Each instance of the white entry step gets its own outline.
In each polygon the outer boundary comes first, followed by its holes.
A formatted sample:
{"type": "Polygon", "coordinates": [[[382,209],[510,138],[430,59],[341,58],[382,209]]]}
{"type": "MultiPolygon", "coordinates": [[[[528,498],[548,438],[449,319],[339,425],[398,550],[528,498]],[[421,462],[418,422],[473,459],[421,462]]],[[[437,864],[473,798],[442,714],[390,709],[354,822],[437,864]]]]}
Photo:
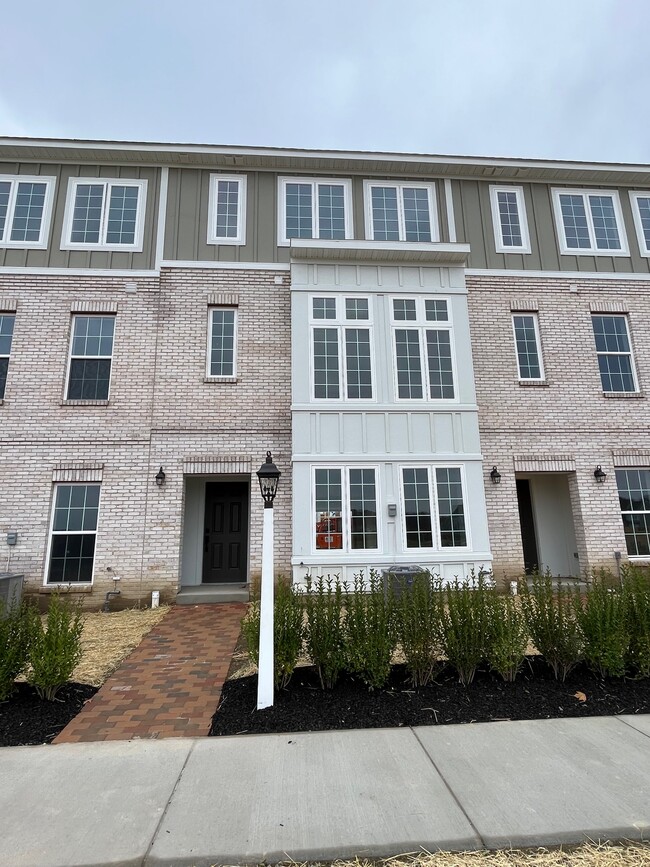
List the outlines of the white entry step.
{"type": "Polygon", "coordinates": [[[249,584],[203,584],[202,585],[186,586],[181,587],[176,597],[176,603],[189,605],[215,603],[234,602],[249,602],[249,584]]]}

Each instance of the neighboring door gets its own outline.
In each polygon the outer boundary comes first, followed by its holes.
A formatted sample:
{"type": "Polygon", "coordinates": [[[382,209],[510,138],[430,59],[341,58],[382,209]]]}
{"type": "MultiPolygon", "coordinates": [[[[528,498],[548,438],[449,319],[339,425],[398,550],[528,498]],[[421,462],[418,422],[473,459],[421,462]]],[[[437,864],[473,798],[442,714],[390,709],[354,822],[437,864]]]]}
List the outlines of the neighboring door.
{"type": "Polygon", "coordinates": [[[528,479],[516,479],[516,486],[524,561],[525,572],[530,573],[539,569],[539,561],[532,503],[530,483],[528,479]]]}
{"type": "Polygon", "coordinates": [[[247,482],[207,482],[206,487],[202,582],[207,583],[246,583],[247,577],[249,487],[247,482]]]}

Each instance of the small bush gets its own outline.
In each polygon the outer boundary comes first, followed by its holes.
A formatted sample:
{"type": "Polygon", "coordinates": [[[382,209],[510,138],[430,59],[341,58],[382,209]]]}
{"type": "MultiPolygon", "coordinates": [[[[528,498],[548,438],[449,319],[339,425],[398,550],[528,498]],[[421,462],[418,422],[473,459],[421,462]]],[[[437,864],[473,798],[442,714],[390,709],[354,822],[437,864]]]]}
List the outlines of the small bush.
{"type": "Polygon", "coordinates": [[[440,622],[440,638],[443,651],[451,665],[456,669],[460,681],[465,685],[472,683],[478,664],[484,659],[489,619],[489,607],[488,596],[492,591],[486,586],[486,582],[481,574],[477,579],[472,572],[469,585],[457,580],[444,588],[444,604],[441,611],[440,622]]]}
{"type": "Polygon", "coordinates": [[[80,608],[58,594],[51,596],[47,614],[45,628],[39,617],[34,620],[35,626],[30,648],[30,659],[31,667],[27,676],[28,680],[35,688],[40,697],[52,701],[58,691],[69,679],[82,654],[81,643],[81,636],[83,625],[80,608]]]}
{"type": "Polygon", "coordinates": [[[552,669],[556,678],[563,681],[574,666],[582,659],[582,636],[574,614],[574,593],[570,587],[560,586],[555,591],[550,576],[534,575],[532,590],[524,579],[520,584],[520,598],[529,633],[537,649],[543,656],[552,669]]]}
{"type": "Polygon", "coordinates": [[[584,658],[588,665],[602,677],[615,677],[624,675],[626,666],[625,658],[630,640],[627,624],[625,601],[621,592],[612,586],[612,577],[601,571],[583,598],[575,597],[575,617],[582,633],[584,658]]]}
{"type": "Polygon", "coordinates": [[[24,602],[19,606],[7,612],[0,600],[0,702],[6,699],[13,693],[15,686],[15,680],[26,668],[29,658],[29,653],[38,615],[33,607],[24,602]]]}
{"type": "Polygon", "coordinates": [[[343,589],[340,580],[319,576],[315,584],[308,578],[304,601],[306,613],[305,639],[307,651],[318,672],[322,689],[332,689],[346,664],[343,589]]]}
{"type": "Polygon", "coordinates": [[[403,587],[395,601],[395,619],[398,642],[401,646],[411,681],[414,686],[423,686],[429,682],[440,665],[440,620],[441,602],[440,583],[429,572],[414,576],[412,584],[409,588],[403,587]]]}
{"type": "Polygon", "coordinates": [[[390,674],[392,654],[395,648],[395,635],[392,594],[384,594],[381,578],[376,571],[371,570],[367,586],[362,574],[355,576],[353,591],[346,600],[346,610],[345,627],[347,664],[351,672],[356,673],[370,689],[378,689],[385,685],[390,674]]]}
{"type": "Polygon", "coordinates": [[[491,593],[488,596],[488,621],[486,631],[485,657],[491,669],[499,673],[505,681],[514,681],[524,660],[528,643],[528,632],[524,615],[515,598],[491,593]]]}
{"type": "Polygon", "coordinates": [[[626,623],[629,636],[629,642],[626,659],[627,667],[639,677],[650,677],[650,581],[647,574],[637,568],[627,566],[622,573],[622,590],[625,608],[626,623]]]}

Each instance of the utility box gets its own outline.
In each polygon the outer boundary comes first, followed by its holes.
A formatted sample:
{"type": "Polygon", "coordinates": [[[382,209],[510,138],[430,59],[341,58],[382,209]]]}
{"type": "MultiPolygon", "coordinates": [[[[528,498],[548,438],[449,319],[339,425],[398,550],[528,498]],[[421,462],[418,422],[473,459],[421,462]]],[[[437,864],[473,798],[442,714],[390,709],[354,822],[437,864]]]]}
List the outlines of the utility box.
{"type": "Polygon", "coordinates": [[[0,617],[5,612],[10,612],[19,607],[21,602],[24,577],[23,574],[4,572],[0,572],[0,617]]]}
{"type": "Polygon", "coordinates": [[[427,569],[419,565],[396,565],[382,570],[382,574],[384,594],[387,596],[391,588],[394,596],[398,597],[404,592],[408,591],[412,588],[414,580],[416,576],[427,572],[427,569]]]}

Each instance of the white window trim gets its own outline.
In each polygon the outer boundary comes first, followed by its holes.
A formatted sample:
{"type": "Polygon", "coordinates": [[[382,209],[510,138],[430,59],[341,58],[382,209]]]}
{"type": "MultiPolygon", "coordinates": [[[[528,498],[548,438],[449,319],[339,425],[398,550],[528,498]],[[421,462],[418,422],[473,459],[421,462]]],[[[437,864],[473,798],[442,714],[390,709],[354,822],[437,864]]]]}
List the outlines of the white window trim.
{"type": "Polygon", "coordinates": [[[596,355],[596,367],[603,394],[619,395],[634,394],[640,393],[632,342],[628,315],[624,313],[596,312],[590,314],[590,320],[596,355]],[[602,351],[597,349],[595,334],[593,328],[593,319],[597,317],[623,318],[625,322],[629,347],[629,353],[634,387],[634,391],[605,391],[602,387],[602,383],[598,359],[599,355],[624,355],[628,353],[602,351]]]}
{"type": "Polygon", "coordinates": [[[207,328],[206,379],[214,381],[232,382],[237,376],[238,336],[238,307],[231,305],[211,305],[208,307],[207,328]],[[220,310],[232,310],[234,313],[234,322],[233,373],[226,375],[216,375],[211,373],[212,333],[212,322],[214,312],[220,310]]]}
{"type": "MultiPolygon", "coordinates": [[[[406,242],[405,233],[403,199],[403,188],[410,188],[427,189],[431,232],[431,242],[417,242],[411,241],[407,243],[434,243],[440,240],[436,190],[435,183],[413,182],[402,182],[370,180],[364,180],[365,235],[367,240],[374,240],[374,227],[371,192],[373,187],[392,187],[398,191],[397,201],[398,205],[399,242],[406,242]]],[[[399,243],[389,241],[383,243],[399,243]]]]}
{"type": "Polygon", "coordinates": [[[582,256],[629,257],[629,250],[618,190],[607,190],[595,188],[552,188],[553,207],[559,248],[561,255],[582,256]],[[613,204],[621,246],[620,250],[597,249],[595,242],[595,233],[590,205],[586,198],[591,195],[611,197],[613,204]],[[562,219],[560,195],[572,195],[581,196],[583,200],[591,245],[590,248],[571,248],[567,246],[563,217],[562,219]]]}
{"type": "Polygon", "coordinates": [[[519,186],[499,185],[490,185],[490,196],[496,253],[507,253],[530,254],[531,250],[524,193],[523,187],[519,186]],[[516,197],[518,214],[522,241],[520,246],[507,246],[503,240],[503,233],[499,210],[498,195],[501,192],[514,193],[516,197]]]}
{"type": "Polygon", "coordinates": [[[74,177],[69,179],[66,198],[65,215],[60,246],[62,250],[98,250],[116,252],[142,252],[143,248],[144,224],[145,220],[147,188],[148,183],[146,179],[119,178],[98,178],[74,177]],[[131,186],[138,187],[139,191],[134,242],[130,244],[109,244],[102,241],[106,236],[110,197],[109,190],[111,186],[131,186]],[[79,185],[102,185],[104,189],[99,242],[71,242],[71,236],[74,211],[76,199],[76,190],[79,185]]]}
{"type": "Polygon", "coordinates": [[[435,553],[443,555],[447,552],[459,551],[466,552],[472,549],[465,468],[464,464],[444,463],[426,463],[411,462],[398,465],[401,516],[400,517],[402,554],[424,553],[428,554],[435,553]],[[429,494],[431,509],[432,533],[433,547],[413,548],[407,547],[406,526],[406,514],[403,469],[426,469],[428,473],[429,494]],[[466,546],[443,547],[441,542],[440,518],[437,489],[436,469],[460,469],[460,476],[464,513],[466,542],[466,546]]]}
{"type": "MultiPolygon", "coordinates": [[[[94,573],[97,550],[97,538],[99,534],[99,526],[102,503],[102,482],[55,482],[52,486],[49,529],[43,580],[43,587],[91,587],[94,583],[94,573]],[[54,533],[53,529],[57,492],[58,487],[63,485],[70,486],[85,486],[94,485],[100,488],[96,528],[94,532],[95,538],[95,546],[93,556],[92,578],[90,582],[47,582],[50,569],[50,560],[54,533]]],[[[89,531],[66,531],[66,535],[90,535],[89,531]]],[[[55,535],[64,535],[62,532],[55,535]]]]}
{"type": "Polygon", "coordinates": [[[48,240],[54,197],[54,190],[56,182],[56,178],[52,176],[24,175],[0,175],[0,181],[7,182],[11,184],[6,218],[3,239],[0,239],[0,248],[21,249],[47,249],[48,240]],[[18,184],[23,182],[28,183],[44,183],[46,187],[44,204],[38,241],[11,241],[10,238],[14,215],[18,184]]]}
{"type": "Polygon", "coordinates": [[[366,403],[373,404],[377,402],[376,361],[373,321],[372,298],[364,294],[360,295],[352,293],[334,296],[336,304],[336,318],[320,319],[313,317],[313,298],[333,297],[324,292],[309,295],[309,320],[310,324],[309,349],[310,401],[317,404],[326,403],[328,406],[337,402],[343,402],[354,405],[366,403]],[[349,328],[367,328],[369,332],[372,398],[350,398],[347,394],[347,369],[345,347],[345,331],[349,328]],[[337,330],[339,375],[339,398],[316,398],[315,393],[314,328],[333,328],[337,330]],[[345,301],[348,298],[364,299],[368,301],[369,319],[347,319],[345,309],[345,301]]]}
{"type": "Polygon", "coordinates": [[[331,559],[345,555],[358,555],[365,556],[368,552],[380,556],[383,552],[382,523],[382,509],[380,491],[379,465],[370,463],[356,464],[337,464],[328,463],[311,465],[311,491],[310,500],[311,504],[310,525],[311,553],[316,556],[322,556],[331,559]],[[316,534],[315,529],[316,505],[315,476],[316,470],[340,470],[341,476],[342,508],[341,513],[343,546],[339,549],[320,549],[316,547],[316,534]],[[352,549],[351,544],[351,521],[349,472],[358,469],[374,469],[376,506],[377,542],[377,548],[352,549]]]}
{"type": "MultiPolygon", "coordinates": [[[[73,342],[74,340],[75,320],[77,317],[86,318],[113,318],[115,322],[114,327],[112,352],[110,357],[111,365],[109,383],[109,390],[106,398],[97,399],[102,403],[109,402],[111,393],[113,378],[113,362],[115,351],[115,341],[117,330],[117,314],[108,313],[80,312],[72,313],[70,321],[70,333],[66,373],[64,385],[63,402],[71,404],[79,403],[83,404],[90,400],[91,402],[95,399],[73,398],[68,398],[69,380],[71,367],[73,342]]],[[[75,356],[75,358],[105,359],[109,356],[75,356]]]]}
{"type": "Polygon", "coordinates": [[[12,331],[12,335],[9,353],[6,354],[0,353],[0,359],[7,358],[7,374],[5,382],[5,387],[4,394],[0,393],[0,404],[4,402],[6,391],[6,387],[9,376],[11,357],[11,351],[13,347],[13,339],[15,332],[15,327],[17,315],[15,310],[7,311],[0,310],[0,318],[5,317],[13,317],[14,321],[14,327],[12,331]]]}
{"type": "Polygon", "coordinates": [[[312,184],[312,226],[315,233],[312,240],[317,244],[320,239],[318,235],[319,226],[318,219],[318,197],[316,193],[317,185],[332,185],[343,186],[344,192],[344,204],[345,240],[353,239],[352,202],[352,179],[340,178],[310,177],[293,177],[283,176],[278,178],[278,201],[277,210],[278,232],[277,246],[290,246],[292,239],[286,238],[286,186],[291,183],[302,184],[312,184]]]}
{"type": "Polygon", "coordinates": [[[210,174],[209,187],[208,217],[207,236],[207,245],[222,245],[241,246],[246,243],[246,209],[247,187],[247,175],[210,174]],[[237,234],[235,238],[216,235],[216,229],[218,198],[218,185],[220,181],[238,182],[238,197],[237,234]]]}
{"type": "Polygon", "coordinates": [[[517,366],[518,376],[519,382],[542,382],[546,381],[542,352],[538,315],[536,311],[521,311],[513,310],[511,316],[512,328],[514,344],[514,350],[517,366]],[[534,326],[536,345],[540,370],[540,377],[522,377],[519,356],[517,348],[517,340],[514,319],[517,317],[523,317],[525,316],[532,317],[534,326]]]}
{"type": "MultiPolygon", "coordinates": [[[[650,561],[650,555],[627,554],[627,557],[630,562],[646,562],[650,561]]],[[[622,522],[623,515],[648,514],[648,512],[644,510],[629,510],[623,511],[620,505],[620,499],[619,502],[619,512],[622,522]]],[[[641,466],[615,466],[615,470],[648,470],[647,466],[639,465],[641,466]]],[[[619,497],[619,492],[618,485],[616,482],[617,490],[617,500],[619,497]]],[[[625,540],[625,547],[627,551],[627,540],[625,540]]]]}
{"type": "Polygon", "coordinates": [[[437,295],[415,296],[408,295],[400,296],[392,295],[388,297],[391,334],[391,364],[393,371],[393,389],[395,403],[426,404],[451,404],[459,402],[459,383],[451,298],[437,295]],[[430,393],[429,373],[425,332],[429,330],[449,330],[454,392],[454,398],[431,398],[430,393]],[[396,355],[396,329],[413,329],[419,331],[419,340],[420,360],[423,384],[423,394],[422,398],[400,397],[396,355]],[[448,317],[447,321],[426,321],[426,300],[446,300],[448,317]],[[416,304],[416,320],[395,320],[393,300],[414,300],[416,304]]]}
{"type": "Polygon", "coordinates": [[[647,258],[650,257],[650,248],[646,242],[643,226],[641,220],[638,202],[639,198],[650,198],[650,191],[630,191],[629,193],[633,216],[635,228],[637,236],[640,255],[647,258]]]}

